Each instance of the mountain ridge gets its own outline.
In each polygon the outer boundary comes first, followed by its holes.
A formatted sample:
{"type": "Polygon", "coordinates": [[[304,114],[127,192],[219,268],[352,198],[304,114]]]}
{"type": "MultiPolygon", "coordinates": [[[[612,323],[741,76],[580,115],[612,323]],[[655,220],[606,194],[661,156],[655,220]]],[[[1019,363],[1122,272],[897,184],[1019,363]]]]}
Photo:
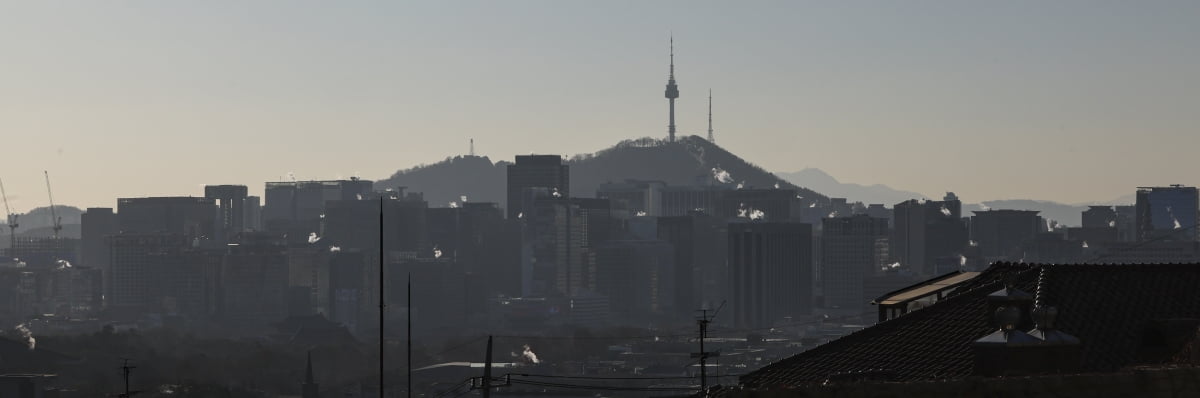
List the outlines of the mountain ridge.
{"type": "MultiPolygon", "coordinates": [[[[778,184],[780,188],[794,188],[805,203],[827,203],[829,198],[813,190],[795,185],[698,136],[686,136],[672,143],[650,138],[624,140],[611,147],[593,153],[576,155],[565,160],[570,167],[570,191],[573,196],[591,197],[602,183],[619,182],[630,179],[663,181],[672,186],[684,186],[702,184],[742,184],[747,187],[771,188],[778,184]],[[714,175],[715,170],[722,170],[730,176],[724,181],[716,181],[714,175]]],[[[466,196],[469,201],[484,201],[504,204],[505,197],[508,161],[492,162],[487,156],[454,156],[433,164],[418,166],[398,171],[388,178],[376,181],[376,190],[403,186],[414,192],[422,192],[433,207],[445,206],[466,196]]]]}

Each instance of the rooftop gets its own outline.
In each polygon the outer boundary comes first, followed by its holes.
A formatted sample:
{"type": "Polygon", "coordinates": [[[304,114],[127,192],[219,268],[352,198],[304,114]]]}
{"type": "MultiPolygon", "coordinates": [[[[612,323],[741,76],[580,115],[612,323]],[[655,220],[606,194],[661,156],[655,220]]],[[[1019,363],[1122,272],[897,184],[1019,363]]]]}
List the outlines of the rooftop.
{"type": "Polygon", "coordinates": [[[1151,338],[1160,333],[1153,325],[1194,323],[1176,321],[1200,319],[1200,264],[1177,264],[1071,265],[998,263],[966,281],[946,298],[923,309],[875,325],[742,376],[741,383],[749,388],[768,388],[817,384],[847,374],[877,374],[891,381],[921,381],[965,378],[973,373],[972,342],[995,331],[988,311],[987,296],[1003,287],[1007,279],[1018,289],[1035,293],[1039,302],[1059,308],[1057,328],[1082,340],[1081,372],[1110,372],[1136,364],[1166,362],[1177,347],[1147,349],[1148,342],[1163,340],[1169,345],[1194,339],[1197,330],[1184,328],[1175,333],[1186,337],[1157,339],[1151,338]]]}

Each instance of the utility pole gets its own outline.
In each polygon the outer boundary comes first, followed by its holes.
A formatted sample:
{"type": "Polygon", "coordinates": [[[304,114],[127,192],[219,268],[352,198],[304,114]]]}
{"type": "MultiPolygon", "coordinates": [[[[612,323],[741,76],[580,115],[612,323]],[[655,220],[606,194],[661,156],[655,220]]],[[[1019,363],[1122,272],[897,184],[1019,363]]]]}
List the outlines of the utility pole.
{"type": "Polygon", "coordinates": [[[380,194],[379,231],[379,270],[378,274],[379,304],[379,388],[380,398],[385,398],[384,356],[385,346],[385,310],[384,279],[385,275],[384,270],[385,266],[384,253],[384,195],[380,194]]]}
{"type": "Polygon", "coordinates": [[[490,398],[492,388],[511,386],[511,375],[505,375],[505,384],[492,384],[493,378],[492,374],[493,354],[493,336],[489,335],[487,345],[484,366],[484,374],[479,383],[476,383],[474,376],[471,380],[471,390],[482,389],[482,398],[490,398]]]}
{"type": "Polygon", "coordinates": [[[407,358],[407,385],[409,398],[412,398],[412,385],[413,381],[412,376],[412,311],[412,280],[411,273],[409,271],[407,281],[407,305],[408,307],[406,312],[407,316],[407,346],[406,350],[407,358]]]}
{"type": "Polygon", "coordinates": [[[136,391],[130,391],[130,378],[132,370],[137,368],[129,365],[129,359],[123,359],[124,362],[122,368],[124,384],[124,393],[120,394],[119,397],[124,398],[128,398],[139,392],[136,391]]]}
{"type": "Polygon", "coordinates": [[[484,369],[484,373],[482,385],[483,389],[482,396],[484,398],[490,398],[492,374],[493,348],[493,337],[489,335],[486,351],[484,369]]]}
{"type": "Polygon", "coordinates": [[[715,357],[719,356],[719,352],[709,352],[705,350],[705,342],[708,326],[724,306],[724,300],[715,311],[707,309],[699,309],[700,315],[696,320],[699,330],[699,352],[692,353],[691,357],[699,359],[701,378],[701,388],[700,397],[707,397],[707,359],[710,357],[715,357]],[[709,315],[709,311],[712,311],[712,316],[709,315]]]}

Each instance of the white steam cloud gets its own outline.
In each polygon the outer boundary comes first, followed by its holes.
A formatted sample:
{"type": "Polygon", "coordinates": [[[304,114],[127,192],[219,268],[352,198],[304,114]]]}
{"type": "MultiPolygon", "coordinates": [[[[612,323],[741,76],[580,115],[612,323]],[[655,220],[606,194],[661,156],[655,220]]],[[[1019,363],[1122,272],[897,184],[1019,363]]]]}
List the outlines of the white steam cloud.
{"type": "Polygon", "coordinates": [[[722,169],[719,166],[712,168],[712,172],[713,178],[717,181],[721,183],[731,183],[734,181],[729,172],[722,169]]]}
{"type": "Polygon", "coordinates": [[[433,250],[433,254],[435,259],[440,258],[442,257],[443,253],[437,246],[434,246],[433,250]]]}
{"type": "Polygon", "coordinates": [[[468,201],[468,197],[465,195],[460,195],[460,202],[464,203],[464,204],[468,201]]]}
{"type": "Polygon", "coordinates": [[[952,215],[952,213],[947,207],[943,206],[942,206],[940,210],[943,215],[948,217],[952,215]]]}
{"type": "Polygon", "coordinates": [[[448,203],[449,208],[458,208],[459,206],[457,202],[452,201],[448,203]]]}
{"type": "Polygon", "coordinates": [[[61,270],[63,269],[72,268],[72,264],[69,261],[61,259],[56,261],[57,268],[61,270]]]}
{"type": "Polygon", "coordinates": [[[337,253],[341,251],[341,248],[338,246],[330,246],[329,248],[329,252],[332,253],[337,253]]]}
{"type": "Polygon", "coordinates": [[[766,213],[762,211],[757,209],[751,209],[750,213],[749,214],[749,219],[752,220],[760,220],[764,218],[766,213]]]}
{"type": "Polygon", "coordinates": [[[523,346],[523,350],[522,357],[531,363],[536,364],[540,363],[538,356],[532,351],[530,346],[526,344],[523,346]]]}
{"type": "Polygon", "coordinates": [[[643,217],[647,215],[648,214],[644,211],[637,211],[635,215],[638,217],[643,217]]]}
{"type": "Polygon", "coordinates": [[[317,234],[316,232],[311,232],[307,240],[308,243],[311,244],[315,243],[321,240],[321,239],[317,234]]]}
{"type": "Polygon", "coordinates": [[[552,192],[552,196],[555,198],[561,198],[562,196],[558,189],[559,188],[554,188],[552,192]]]}
{"type": "Polygon", "coordinates": [[[26,325],[27,324],[22,323],[17,325],[14,329],[17,333],[19,333],[24,340],[29,350],[34,350],[36,346],[36,340],[31,332],[26,325]]]}
{"type": "Polygon", "coordinates": [[[881,268],[882,271],[887,271],[893,269],[898,268],[902,265],[901,264],[900,262],[895,262],[895,263],[883,265],[881,268]]]}
{"type": "Polygon", "coordinates": [[[774,185],[774,189],[780,189],[780,185],[777,181],[774,185]]]}

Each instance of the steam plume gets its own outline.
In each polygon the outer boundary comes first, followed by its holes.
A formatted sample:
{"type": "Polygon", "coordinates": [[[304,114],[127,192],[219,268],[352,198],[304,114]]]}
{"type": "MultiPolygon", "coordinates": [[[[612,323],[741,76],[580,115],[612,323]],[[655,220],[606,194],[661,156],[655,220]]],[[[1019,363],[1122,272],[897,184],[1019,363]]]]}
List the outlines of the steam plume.
{"type": "Polygon", "coordinates": [[[27,346],[29,350],[34,350],[36,346],[36,340],[31,332],[26,325],[27,324],[22,323],[17,325],[14,329],[20,334],[25,341],[27,346]]]}
{"type": "Polygon", "coordinates": [[[311,232],[307,240],[309,244],[312,244],[317,242],[321,239],[317,234],[316,232],[311,232]]]}

